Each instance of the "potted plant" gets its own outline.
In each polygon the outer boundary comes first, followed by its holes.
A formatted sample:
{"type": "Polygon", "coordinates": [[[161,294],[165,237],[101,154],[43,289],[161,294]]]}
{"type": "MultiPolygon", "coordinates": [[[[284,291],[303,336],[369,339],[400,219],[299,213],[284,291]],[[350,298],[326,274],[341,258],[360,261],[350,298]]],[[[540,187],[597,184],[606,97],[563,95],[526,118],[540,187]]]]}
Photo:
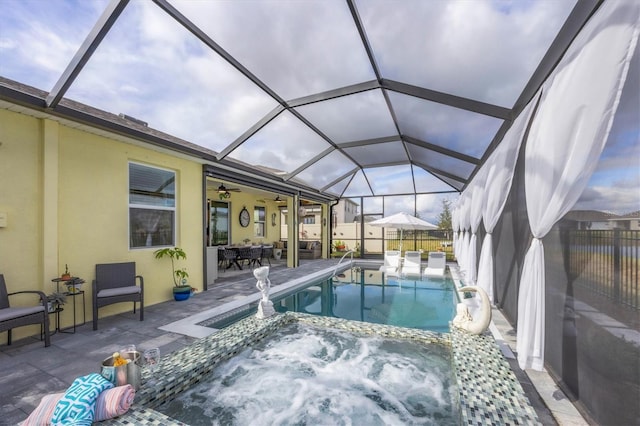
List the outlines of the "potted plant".
{"type": "Polygon", "coordinates": [[[175,265],[174,261],[182,259],[186,259],[186,254],[184,250],[178,247],[172,248],[168,247],[166,248],[159,249],[154,252],[155,258],[159,259],[167,257],[171,258],[172,270],[172,277],[174,286],[173,289],[174,299],[178,301],[181,300],[185,300],[189,298],[191,291],[191,286],[187,284],[187,277],[189,276],[185,268],[175,269],[175,265]]]}
{"type": "Polygon", "coordinates": [[[85,282],[85,280],[80,278],[75,277],[66,282],[67,286],[67,289],[68,293],[77,293],[81,290],[80,289],[85,282]]]}
{"type": "Polygon", "coordinates": [[[65,264],[65,272],[61,275],[61,279],[63,280],[67,280],[71,279],[71,275],[69,271],[68,266],[69,265],[65,264]]]}
{"type": "Polygon", "coordinates": [[[336,240],[334,243],[335,250],[340,251],[346,250],[345,249],[345,244],[344,242],[340,240],[336,240]]]}
{"type": "Polygon", "coordinates": [[[51,294],[47,295],[47,306],[48,312],[55,312],[59,307],[61,305],[65,304],[66,300],[66,294],[59,292],[54,292],[51,294]]]}

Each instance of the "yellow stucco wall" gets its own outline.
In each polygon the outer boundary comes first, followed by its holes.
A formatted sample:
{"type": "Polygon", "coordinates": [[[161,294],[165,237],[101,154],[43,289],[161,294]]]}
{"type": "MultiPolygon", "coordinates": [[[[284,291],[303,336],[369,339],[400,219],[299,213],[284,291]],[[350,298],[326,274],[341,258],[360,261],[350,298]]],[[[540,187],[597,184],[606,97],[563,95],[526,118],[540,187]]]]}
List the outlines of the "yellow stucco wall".
{"type": "Polygon", "coordinates": [[[278,204],[274,201],[265,197],[260,197],[244,192],[231,192],[231,198],[220,200],[217,192],[214,187],[207,190],[207,197],[213,201],[220,201],[230,203],[229,219],[231,224],[231,239],[230,244],[244,244],[243,240],[248,239],[251,243],[260,244],[271,244],[280,240],[280,229],[281,217],[278,204]],[[265,226],[265,237],[261,238],[255,236],[254,225],[254,207],[263,207],[266,209],[265,226]],[[251,219],[248,227],[242,227],[239,222],[239,214],[243,207],[246,207],[250,214],[251,219]],[[275,226],[272,225],[272,214],[276,213],[275,222],[275,226]]]}
{"type": "Polygon", "coordinates": [[[42,267],[40,246],[42,239],[41,219],[42,203],[42,178],[41,174],[42,164],[42,125],[40,120],[0,109],[0,212],[7,213],[7,226],[0,229],[0,273],[4,274],[9,293],[28,288],[36,290],[44,290],[44,284],[41,280],[42,267]]]}
{"type": "MultiPolygon", "coordinates": [[[[95,263],[135,261],[138,274],[144,275],[146,306],[173,298],[170,261],[154,259],[153,249],[128,249],[128,161],[175,170],[177,183],[176,244],[187,252],[188,258],[178,266],[188,268],[190,285],[202,289],[203,284],[202,239],[202,171],[201,164],[135,145],[120,142],[61,125],[46,119],[38,119],[0,109],[0,212],[8,213],[8,226],[0,229],[0,273],[4,274],[10,291],[36,289],[51,293],[56,287],[50,280],[63,272],[66,263],[73,275],[84,278],[87,282],[83,288],[86,292],[85,305],[87,321],[91,319],[91,281],[95,276],[95,263]]],[[[131,310],[129,302],[100,309],[100,317],[131,310]]],[[[15,339],[25,334],[37,334],[37,327],[23,327],[14,331],[15,339]]],[[[71,325],[71,312],[67,308],[61,317],[62,327],[71,325]]]]}

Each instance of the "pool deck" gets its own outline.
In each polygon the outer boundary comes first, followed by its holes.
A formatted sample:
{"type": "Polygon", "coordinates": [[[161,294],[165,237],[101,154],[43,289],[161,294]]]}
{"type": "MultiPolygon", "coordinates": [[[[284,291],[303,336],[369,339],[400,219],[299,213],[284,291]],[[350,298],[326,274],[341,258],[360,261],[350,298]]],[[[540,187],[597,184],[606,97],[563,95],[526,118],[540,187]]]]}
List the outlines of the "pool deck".
{"type": "MultiPolygon", "coordinates": [[[[10,346],[3,344],[0,348],[0,425],[15,425],[25,419],[44,395],[64,391],[76,377],[99,371],[100,362],[125,344],[133,343],[141,350],[159,346],[162,356],[188,350],[196,342],[204,340],[198,331],[184,334],[180,327],[187,329],[199,315],[210,317],[212,312],[220,312],[223,306],[228,307],[245,303],[251,298],[257,298],[256,281],[250,271],[228,271],[223,273],[209,291],[198,293],[187,301],[178,302],[170,301],[151,306],[145,307],[145,319],[143,323],[131,312],[100,319],[98,331],[92,331],[91,322],[77,328],[75,334],[59,333],[52,336],[50,347],[46,348],[38,338],[29,338],[16,341],[10,346]]],[[[581,425],[586,423],[568,400],[545,374],[520,370],[511,351],[514,347],[513,329],[496,309],[491,329],[498,347],[517,378],[541,424],[581,425]]],[[[273,286],[304,277],[337,265],[337,260],[320,260],[304,261],[299,268],[287,268],[280,264],[273,264],[270,277],[273,286]]],[[[144,420],[149,421],[156,413],[143,413],[144,420]]]]}

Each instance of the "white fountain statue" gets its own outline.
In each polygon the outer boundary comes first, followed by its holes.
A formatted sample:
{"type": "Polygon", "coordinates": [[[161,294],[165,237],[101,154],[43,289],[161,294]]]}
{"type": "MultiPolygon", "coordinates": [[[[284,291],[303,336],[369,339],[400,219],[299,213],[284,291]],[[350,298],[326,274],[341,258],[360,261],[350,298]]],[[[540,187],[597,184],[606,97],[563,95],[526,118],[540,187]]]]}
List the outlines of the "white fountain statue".
{"type": "Polygon", "coordinates": [[[457,304],[457,316],[452,320],[452,324],[456,327],[466,331],[471,334],[478,335],[483,333],[489,326],[491,319],[491,305],[488,297],[486,293],[482,288],[475,286],[468,286],[457,289],[460,292],[477,292],[480,296],[481,307],[476,319],[471,315],[466,304],[462,303],[457,304]]]}
{"type": "Polygon", "coordinates": [[[253,271],[254,277],[258,280],[256,286],[262,294],[262,298],[260,300],[256,317],[260,319],[266,318],[274,314],[273,302],[269,300],[269,294],[271,283],[268,277],[269,273],[269,266],[258,267],[253,271]]]}

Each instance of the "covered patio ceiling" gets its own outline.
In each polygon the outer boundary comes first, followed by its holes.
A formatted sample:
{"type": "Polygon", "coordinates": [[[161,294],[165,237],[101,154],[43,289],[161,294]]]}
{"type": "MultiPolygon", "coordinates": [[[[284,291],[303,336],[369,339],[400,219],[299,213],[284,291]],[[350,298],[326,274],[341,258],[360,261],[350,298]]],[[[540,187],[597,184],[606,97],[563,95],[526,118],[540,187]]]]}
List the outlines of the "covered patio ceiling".
{"type": "Polygon", "coordinates": [[[160,131],[149,141],[200,156],[207,163],[256,174],[330,198],[390,195],[433,194],[462,191],[537,90],[582,26],[600,4],[599,0],[481,1],[452,0],[444,1],[332,0],[191,1],[167,0],[138,1],[4,0],[0,20],[0,99],[39,109],[59,117],[93,124],[93,114],[78,114],[79,103],[132,120],[132,137],[145,140],[141,126],[160,131]],[[7,80],[39,89],[42,95],[25,97],[21,89],[7,80]],[[176,144],[169,136],[188,142],[176,144]]]}

